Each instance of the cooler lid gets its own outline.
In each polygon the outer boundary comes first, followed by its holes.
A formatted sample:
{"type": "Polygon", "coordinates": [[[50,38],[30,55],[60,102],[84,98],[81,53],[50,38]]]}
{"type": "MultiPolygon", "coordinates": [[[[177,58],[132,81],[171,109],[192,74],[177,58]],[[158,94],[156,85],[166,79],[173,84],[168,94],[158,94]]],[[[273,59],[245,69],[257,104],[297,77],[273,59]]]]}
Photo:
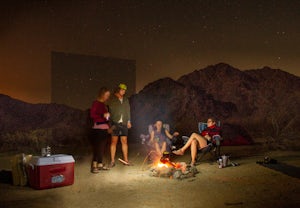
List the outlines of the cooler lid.
{"type": "Polygon", "coordinates": [[[75,162],[75,161],[72,155],[58,154],[56,155],[52,155],[48,157],[35,156],[34,155],[30,161],[30,164],[38,166],[53,165],[58,164],[71,163],[75,162]]]}

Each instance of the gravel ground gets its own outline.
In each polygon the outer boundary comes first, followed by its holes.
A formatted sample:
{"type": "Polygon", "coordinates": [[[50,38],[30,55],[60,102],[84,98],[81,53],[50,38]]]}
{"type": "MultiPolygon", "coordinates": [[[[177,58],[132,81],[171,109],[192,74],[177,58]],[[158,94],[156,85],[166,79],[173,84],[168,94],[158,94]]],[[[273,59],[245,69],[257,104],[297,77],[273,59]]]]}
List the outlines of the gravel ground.
{"type": "MultiPolygon", "coordinates": [[[[219,169],[216,163],[205,160],[197,167],[200,173],[195,177],[183,180],[179,180],[164,178],[149,177],[149,171],[146,167],[142,168],[142,163],[144,159],[144,154],[132,150],[131,158],[135,165],[130,167],[124,166],[118,163],[115,168],[109,171],[104,171],[98,174],[92,174],[89,172],[90,162],[90,156],[86,155],[76,157],[75,174],[75,185],[58,188],[45,190],[34,190],[29,187],[18,187],[7,184],[0,183],[0,207],[6,208],[15,207],[21,208],[26,207],[34,208],[39,207],[47,208],[54,207],[73,208],[77,207],[84,208],[132,207],[139,208],[157,207],[166,208],[186,207],[190,208],[209,207],[251,207],[255,208],[264,207],[300,207],[300,179],[291,177],[281,173],[256,164],[256,160],[262,160],[265,154],[287,164],[300,167],[300,152],[295,152],[281,151],[258,153],[255,147],[225,147],[222,151],[229,152],[234,152],[232,158],[234,162],[238,162],[241,166],[219,169]]],[[[1,153],[0,158],[0,169],[9,169],[9,154],[1,153]]],[[[189,161],[189,154],[175,159],[178,161],[189,161]]]]}

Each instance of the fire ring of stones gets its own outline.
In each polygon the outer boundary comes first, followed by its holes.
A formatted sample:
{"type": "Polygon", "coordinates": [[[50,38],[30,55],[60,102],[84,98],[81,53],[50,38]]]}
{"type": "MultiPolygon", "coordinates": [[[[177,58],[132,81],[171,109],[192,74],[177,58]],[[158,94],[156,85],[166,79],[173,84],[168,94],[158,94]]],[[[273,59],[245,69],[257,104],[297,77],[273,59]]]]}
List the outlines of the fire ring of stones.
{"type": "Polygon", "coordinates": [[[163,163],[159,162],[151,167],[150,172],[150,176],[157,177],[161,177],[177,179],[181,180],[187,178],[195,177],[196,174],[199,173],[199,172],[195,166],[190,166],[183,162],[173,164],[163,163]]]}

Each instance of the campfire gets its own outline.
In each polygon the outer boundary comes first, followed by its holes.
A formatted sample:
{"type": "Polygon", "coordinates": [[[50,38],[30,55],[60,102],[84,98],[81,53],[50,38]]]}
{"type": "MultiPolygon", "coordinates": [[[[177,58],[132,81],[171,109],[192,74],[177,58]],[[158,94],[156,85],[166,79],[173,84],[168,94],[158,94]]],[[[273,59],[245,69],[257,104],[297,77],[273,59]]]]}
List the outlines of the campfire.
{"type": "Polygon", "coordinates": [[[179,162],[175,163],[171,161],[169,155],[164,155],[161,159],[154,163],[150,170],[150,176],[159,177],[163,177],[177,179],[181,179],[193,177],[198,173],[198,171],[196,167],[188,165],[184,162],[179,162]]]}

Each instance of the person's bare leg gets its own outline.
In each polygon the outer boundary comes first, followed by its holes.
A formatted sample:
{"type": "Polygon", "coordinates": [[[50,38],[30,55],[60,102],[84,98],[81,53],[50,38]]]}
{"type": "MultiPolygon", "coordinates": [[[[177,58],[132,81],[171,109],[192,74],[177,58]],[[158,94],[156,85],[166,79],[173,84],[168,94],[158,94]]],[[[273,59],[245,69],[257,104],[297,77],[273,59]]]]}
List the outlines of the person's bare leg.
{"type": "Polygon", "coordinates": [[[121,136],[121,141],[122,147],[123,157],[124,161],[128,162],[128,149],[127,136],[121,136]]]}
{"type": "Polygon", "coordinates": [[[200,135],[196,133],[192,133],[189,139],[185,145],[181,148],[181,151],[184,153],[188,147],[189,148],[191,146],[192,142],[196,139],[199,140],[196,138],[202,137],[200,135]]]}
{"type": "Polygon", "coordinates": [[[186,149],[190,147],[193,141],[193,140],[197,140],[199,142],[200,146],[200,148],[205,147],[207,144],[207,142],[205,138],[200,135],[196,133],[193,133],[190,137],[186,144],[180,149],[176,151],[172,152],[175,154],[179,155],[183,155],[186,150],[186,149]]]}
{"type": "Polygon", "coordinates": [[[207,140],[202,136],[198,134],[195,134],[194,136],[194,140],[195,138],[198,142],[200,146],[200,148],[206,147],[207,145],[207,140]]]}
{"type": "Polygon", "coordinates": [[[162,155],[163,155],[163,154],[166,150],[166,142],[163,142],[162,147],[160,151],[162,155]]]}
{"type": "Polygon", "coordinates": [[[111,141],[110,149],[111,153],[111,163],[115,163],[115,159],[116,149],[118,141],[118,136],[112,136],[111,141]]]}
{"type": "Polygon", "coordinates": [[[193,140],[191,144],[191,164],[195,164],[196,160],[197,152],[198,145],[198,141],[197,140],[193,140]]]}
{"type": "Polygon", "coordinates": [[[161,153],[159,144],[156,142],[154,144],[155,150],[159,157],[160,155],[161,157],[161,153]]]}

